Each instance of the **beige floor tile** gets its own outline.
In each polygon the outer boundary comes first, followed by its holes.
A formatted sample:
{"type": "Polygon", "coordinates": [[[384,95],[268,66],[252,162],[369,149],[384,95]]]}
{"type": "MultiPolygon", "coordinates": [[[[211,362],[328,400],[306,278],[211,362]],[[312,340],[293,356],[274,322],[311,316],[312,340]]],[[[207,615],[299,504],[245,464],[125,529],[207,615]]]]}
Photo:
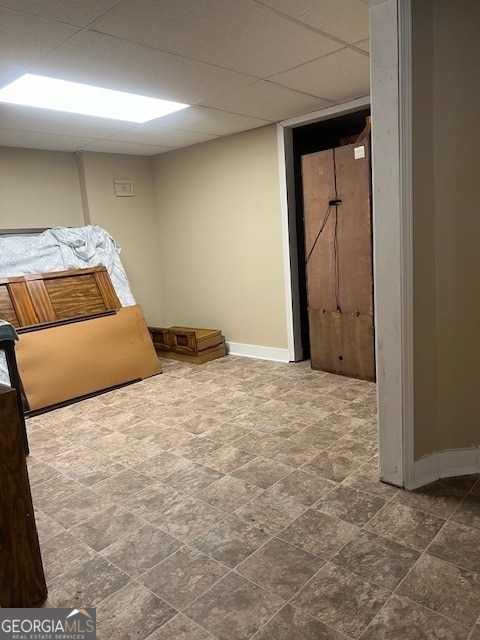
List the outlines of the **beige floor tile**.
{"type": "Polygon", "coordinates": [[[41,544],[45,543],[49,538],[58,534],[66,530],[58,523],[52,518],[45,513],[40,510],[35,510],[35,521],[39,539],[41,544]]]}
{"type": "Polygon", "coordinates": [[[472,634],[468,636],[468,640],[480,640],[480,622],[479,624],[475,625],[471,633],[472,634]]]}
{"type": "Polygon", "coordinates": [[[276,493],[306,506],[310,506],[318,500],[333,490],[337,485],[337,483],[322,477],[307,473],[299,469],[295,469],[286,476],[270,487],[271,492],[276,493]]]}
{"type": "Polygon", "coordinates": [[[263,489],[266,489],[285,476],[292,471],[292,467],[286,465],[281,463],[263,458],[259,456],[241,467],[232,472],[232,475],[245,481],[258,486],[263,489]]]}
{"type": "Polygon", "coordinates": [[[362,577],[391,590],[395,589],[414,564],[419,557],[419,553],[412,549],[396,543],[366,531],[360,531],[357,536],[342,548],[333,559],[334,563],[362,577]]]}
{"type": "Polygon", "coordinates": [[[335,565],[328,563],[315,576],[293,599],[292,603],[322,622],[351,637],[356,638],[362,633],[390,596],[390,592],[379,586],[371,583],[335,565]]]}
{"type": "Polygon", "coordinates": [[[338,441],[341,436],[338,432],[331,428],[320,426],[320,424],[315,424],[317,425],[310,426],[292,436],[291,440],[300,445],[304,445],[305,447],[316,448],[317,452],[322,451],[338,441]]]}
{"type": "Polygon", "coordinates": [[[425,554],[418,561],[397,590],[397,594],[408,598],[413,601],[450,618],[469,625],[473,625],[480,614],[480,575],[459,568],[446,562],[425,554]]]}
{"type": "Polygon", "coordinates": [[[300,466],[315,456],[318,451],[316,447],[308,444],[299,443],[289,440],[282,440],[277,444],[276,444],[266,451],[263,455],[268,458],[295,468],[300,466]]]}
{"type": "Polygon", "coordinates": [[[454,513],[451,518],[454,521],[466,525],[480,529],[480,495],[471,494],[467,494],[454,513]]]}
{"type": "Polygon", "coordinates": [[[163,374],[27,420],[32,452],[28,460],[40,539],[50,595],[46,606],[97,606],[101,640],[293,640],[419,640],[480,640],[477,594],[480,571],[479,474],[442,480],[410,493],[380,482],[375,454],[377,437],[375,384],[312,370],[308,361],[288,364],[228,356],[200,366],[162,359],[163,374]],[[140,581],[148,575],[160,593],[154,593],[140,581]]]}
{"type": "Polygon", "coordinates": [[[149,636],[148,635],[148,640],[213,640],[213,636],[181,614],[178,614],[162,626],[149,636]]]}
{"type": "Polygon", "coordinates": [[[480,530],[461,524],[451,521],[447,521],[444,526],[428,548],[428,552],[432,555],[457,565],[462,568],[480,573],[480,554],[477,552],[480,547],[480,530]]]}
{"type": "Polygon", "coordinates": [[[111,507],[72,527],[71,532],[80,540],[96,551],[100,551],[109,545],[142,526],[145,523],[127,510],[116,505],[111,507]]]}
{"type": "Polygon", "coordinates": [[[414,491],[401,491],[395,496],[394,501],[426,512],[440,518],[447,519],[454,513],[465,495],[466,491],[455,486],[446,485],[442,483],[434,483],[434,484],[423,487],[414,491]]]}
{"type": "Polygon", "coordinates": [[[365,632],[361,635],[361,640],[466,640],[469,632],[468,627],[444,617],[432,611],[403,598],[394,595],[383,608],[365,632]]]}
{"type": "Polygon", "coordinates": [[[358,527],[332,516],[310,509],[303,514],[283,531],[278,534],[280,538],[326,560],[330,558],[349,541],[358,534],[358,527]]]}
{"type": "Polygon", "coordinates": [[[182,609],[187,605],[200,596],[208,589],[217,582],[229,571],[227,567],[195,549],[188,547],[183,547],[139,577],[139,581],[154,593],[173,606],[178,609],[182,609]]]}
{"type": "Polygon", "coordinates": [[[188,496],[182,492],[172,487],[162,483],[155,482],[145,489],[130,496],[120,503],[122,507],[127,509],[137,516],[151,522],[156,520],[169,509],[183,502],[188,496]]]}
{"type": "Polygon", "coordinates": [[[225,514],[219,510],[199,500],[192,498],[187,498],[186,500],[170,508],[154,521],[154,524],[171,535],[185,542],[189,542],[201,534],[206,530],[224,518],[225,514]]]}
{"type": "Polygon", "coordinates": [[[210,528],[203,534],[197,537],[191,544],[196,548],[215,559],[232,568],[236,566],[252,554],[262,545],[269,540],[270,536],[256,527],[249,524],[234,516],[229,516],[224,519],[210,528]]]}
{"type": "Polygon", "coordinates": [[[273,446],[283,442],[283,438],[270,434],[266,434],[262,432],[252,432],[234,441],[234,446],[240,449],[255,455],[265,455],[273,446]]]}
{"type": "Polygon", "coordinates": [[[220,448],[221,444],[218,442],[205,437],[195,436],[177,446],[171,452],[184,457],[196,461],[220,448]]]}
{"type": "Polygon", "coordinates": [[[287,604],[254,636],[254,640],[346,640],[345,636],[339,633],[290,604],[287,604]]]}
{"type": "Polygon", "coordinates": [[[78,565],[66,567],[66,570],[49,582],[48,586],[49,592],[49,600],[57,607],[71,607],[73,602],[76,607],[95,607],[103,600],[118,591],[128,583],[130,579],[124,572],[97,555],[78,565]]]}
{"type": "Polygon", "coordinates": [[[189,460],[189,465],[163,478],[162,481],[167,484],[188,495],[192,495],[204,489],[214,482],[223,477],[222,473],[204,465],[189,460]]]}
{"type": "Polygon", "coordinates": [[[170,606],[141,585],[134,583],[130,583],[100,603],[97,607],[97,633],[99,638],[114,638],[118,640],[133,640],[139,638],[146,638],[159,627],[163,625],[175,615],[176,611],[170,606]]]}
{"type": "Polygon", "coordinates": [[[443,526],[446,521],[421,511],[403,505],[399,503],[389,503],[366,525],[366,529],[372,532],[401,544],[411,547],[419,551],[424,551],[443,526]]]}
{"type": "Polygon", "coordinates": [[[362,465],[361,461],[346,456],[338,455],[327,450],[321,452],[302,467],[302,469],[310,473],[316,474],[326,478],[337,482],[341,482],[348,476],[354,472],[362,465]]]}
{"type": "Polygon", "coordinates": [[[260,530],[272,535],[278,533],[290,524],[302,514],[306,510],[305,506],[270,490],[266,490],[260,495],[238,509],[235,513],[237,516],[259,528],[260,530]]]}
{"type": "Polygon", "coordinates": [[[135,466],[135,470],[156,480],[160,480],[170,474],[176,471],[190,467],[191,461],[170,452],[163,452],[142,463],[140,463],[135,466]]]}
{"type": "Polygon", "coordinates": [[[196,494],[196,498],[206,502],[211,505],[228,513],[231,513],[262,493],[262,489],[254,485],[245,482],[229,475],[224,476],[196,494]]]}
{"type": "Polygon", "coordinates": [[[392,498],[395,494],[399,493],[399,489],[391,485],[384,483],[379,480],[379,476],[378,465],[368,463],[361,466],[343,480],[342,484],[388,499],[392,498]]]}
{"type": "Polygon", "coordinates": [[[83,521],[84,521],[112,506],[111,501],[97,494],[89,489],[85,489],[55,503],[48,507],[45,512],[59,524],[68,529],[83,521]]]}
{"type": "Polygon", "coordinates": [[[31,489],[35,506],[44,510],[58,502],[75,494],[84,490],[85,486],[74,480],[56,473],[54,476],[40,483],[34,485],[31,489]]]}
{"type": "Polygon", "coordinates": [[[263,588],[276,594],[287,601],[323,566],[324,561],[313,555],[281,540],[273,538],[237,567],[237,572],[263,588]]]}
{"type": "Polygon", "coordinates": [[[220,640],[241,640],[249,638],[275,614],[284,603],[282,599],[262,589],[251,582],[232,572],[185,609],[184,613],[220,640]]]}
{"type": "Polygon", "coordinates": [[[207,466],[224,473],[229,473],[249,462],[255,459],[255,455],[244,450],[240,449],[235,446],[226,444],[228,445],[222,445],[214,451],[200,458],[199,461],[207,466]]]}
{"type": "Polygon", "coordinates": [[[365,525],[385,505],[385,501],[381,498],[343,485],[339,485],[327,495],[316,502],[313,508],[351,523],[360,526],[365,525]]]}
{"type": "Polygon", "coordinates": [[[92,490],[113,502],[120,502],[152,485],[153,480],[147,476],[132,469],[127,469],[112,477],[90,486],[92,490]]]}
{"type": "Polygon", "coordinates": [[[94,551],[65,530],[42,542],[42,557],[46,580],[49,585],[52,579],[63,573],[67,569],[78,566],[87,561],[95,557],[94,551]]]}
{"type": "Polygon", "coordinates": [[[101,552],[103,557],[132,577],[137,577],[150,569],[178,550],[183,545],[180,541],[150,524],[145,524],[114,541],[101,552]]]}
{"type": "Polygon", "coordinates": [[[376,454],[378,449],[377,442],[365,438],[352,435],[347,435],[342,438],[329,447],[328,451],[336,455],[357,459],[366,462],[376,454]]]}

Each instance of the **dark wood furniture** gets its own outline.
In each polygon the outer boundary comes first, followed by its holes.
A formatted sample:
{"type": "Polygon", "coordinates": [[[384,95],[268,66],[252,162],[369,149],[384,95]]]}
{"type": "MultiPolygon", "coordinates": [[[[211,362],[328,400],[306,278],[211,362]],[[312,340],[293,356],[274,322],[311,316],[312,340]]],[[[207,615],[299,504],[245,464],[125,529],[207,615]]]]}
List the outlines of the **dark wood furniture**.
{"type": "Polygon", "coordinates": [[[16,391],[5,385],[0,385],[0,604],[1,608],[22,607],[29,607],[43,603],[47,597],[47,591],[36,526],[27,470],[16,391]]]}
{"type": "Polygon", "coordinates": [[[105,267],[97,267],[12,277],[0,279],[0,317],[17,328],[76,317],[96,315],[111,310],[119,309],[121,305],[105,267]]]}

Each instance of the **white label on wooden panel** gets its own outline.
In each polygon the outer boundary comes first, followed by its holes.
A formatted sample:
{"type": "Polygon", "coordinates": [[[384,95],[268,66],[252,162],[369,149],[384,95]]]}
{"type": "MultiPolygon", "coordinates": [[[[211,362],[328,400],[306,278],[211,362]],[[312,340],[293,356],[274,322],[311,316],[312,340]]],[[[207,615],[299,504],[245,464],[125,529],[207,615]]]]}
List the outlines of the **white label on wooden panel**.
{"type": "Polygon", "coordinates": [[[354,148],[354,156],[355,160],[357,160],[365,157],[365,148],[363,145],[354,148]]]}

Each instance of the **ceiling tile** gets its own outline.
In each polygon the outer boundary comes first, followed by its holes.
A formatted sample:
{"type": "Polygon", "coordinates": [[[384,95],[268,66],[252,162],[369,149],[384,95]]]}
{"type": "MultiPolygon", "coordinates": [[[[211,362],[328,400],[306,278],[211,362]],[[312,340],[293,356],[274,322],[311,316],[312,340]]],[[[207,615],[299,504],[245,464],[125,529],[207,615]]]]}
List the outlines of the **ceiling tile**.
{"type": "Polygon", "coordinates": [[[149,156],[171,151],[173,150],[168,147],[140,144],[136,144],[118,141],[100,140],[78,147],[76,150],[92,151],[102,153],[126,154],[133,155],[140,155],[149,156]]]}
{"type": "Polygon", "coordinates": [[[28,65],[74,34],[78,28],[58,23],[12,10],[0,8],[0,66],[17,68],[28,65]]]}
{"type": "Polygon", "coordinates": [[[340,102],[364,96],[369,94],[369,58],[361,53],[347,48],[321,59],[307,64],[292,71],[270,77],[270,81],[301,91],[308,92],[326,99],[340,102]]]}
{"type": "Polygon", "coordinates": [[[85,26],[92,21],[102,15],[108,10],[120,2],[122,0],[77,0],[74,2],[63,0],[0,0],[0,6],[6,7],[30,14],[79,26],[85,26]]]}
{"type": "Polygon", "coordinates": [[[120,121],[72,114],[28,107],[0,104],[0,127],[17,130],[21,129],[34,132],[41,132],[60,135],[69,135],[73,131],[79,136],[87,138],[105,137],[113,135],[127,129],[131,128],[132,124],[120,121]]]}
{"type": "Polygon", "coordinates": [[[121,133],[109,137],[109,140],[163,146],[173,148],[187,146],[213,139],[218,136],[209,134],[178,130],[146,125],[139,125],[121,133]]]}
{"type": "Polygon", "coordinates": [[[108,36],[83,30],[32,66],[33,72],[46,74],[70,80],[167,99],[175,100],[189,104],[201,101],[212,95],[219,94],[252,82],[251,77],[163,52],[108,36]]]}
{"type": "Polygon", "coordinates": [[[274,121],[305,114],[323,107],[331,105],[332,103],[309,95],[305,95],[266,81],[261,81],[231,92],[206,102],[204,106],[240,113],[254,117],[274,121]]]}
{"type": "Polygon", "coordinates": [[[350,43],[367,38],[369,34],[369,26],[368,7],[359,0],[310,0],[258,0],[264,5],[274,9],[284,14],[344,41],[350,43]]]}
{"type": "Polygon", "coordinates": [[[17,69],[4,67],[0,67],[0,88],[2,88],[11,82],[12,82],[22,75],[23,75],[23,71],[21,69],[17,69]]]}
{"type": "Polygon", "coordinates": [[[46,133],[33,132],[4,129],[0,129],[0,146],[7,147],[16,147],[33,149],[71,152],[77,149],[80,145],[89,143],[94,141],[92,139],[70,136],[55,135],[46,133]]]}
{"type": "MultiPolygon", "coordinates": [[[[262,78],[326,54],[340,47],[337,43],[285,18],[252,0],[161,0],[126,0],[92,25],[92,29],[132,41],[262,78]]],[[[362,39],[360,34],[355,40],[362,39]]]]}
{"type": "Polygon", "coordinates": [[[219,136],[223,136],[254,128],[264,126],[272,121],[260,119],[205,107],[193,106],[187,109],[176,112],[155,121],[151,121],[150,124],[159,125],[164,127],[211,134],[219,136]]]}

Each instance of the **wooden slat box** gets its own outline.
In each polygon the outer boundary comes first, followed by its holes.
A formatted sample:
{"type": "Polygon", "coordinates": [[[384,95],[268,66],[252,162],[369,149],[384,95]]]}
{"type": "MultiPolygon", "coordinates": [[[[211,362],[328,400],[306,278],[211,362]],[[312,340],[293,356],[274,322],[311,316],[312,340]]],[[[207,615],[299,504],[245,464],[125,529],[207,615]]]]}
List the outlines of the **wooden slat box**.
{"type": "Polygon", "coordinates": [[[226,354],[225,343],[225,339],[220,330],[174,326],[169,328],[149,327],[153,342],[158,354],[162,357],[175,359],[196,364],[201,364],[225,355],[226,354]]]}

